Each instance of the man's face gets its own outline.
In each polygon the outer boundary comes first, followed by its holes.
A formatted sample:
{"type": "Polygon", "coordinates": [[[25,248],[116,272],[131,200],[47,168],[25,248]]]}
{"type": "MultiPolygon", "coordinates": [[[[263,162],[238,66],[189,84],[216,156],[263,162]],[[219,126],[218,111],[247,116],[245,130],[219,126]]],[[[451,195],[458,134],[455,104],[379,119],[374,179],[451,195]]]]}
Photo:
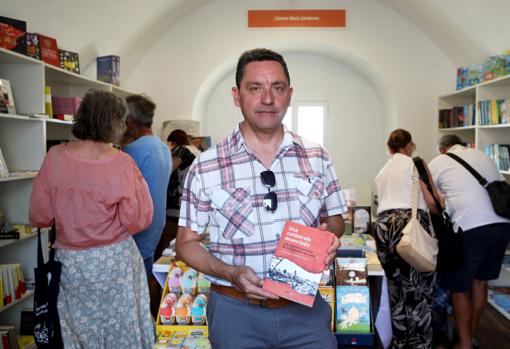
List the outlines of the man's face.
{"type": "Polygon", "coordinates": [[[234,99],[235,105],[241,108],[245,120],[249,127],[255,131],[259,131],[265,132],[278,130],[284,117],[290,102],[293,90],[289,85],[281,64],[275,61],[263,61],[261,62],[251,62],[246,65],[244,75],[240,83],[240,88],[234,87],[232,93],[234,99]]]}

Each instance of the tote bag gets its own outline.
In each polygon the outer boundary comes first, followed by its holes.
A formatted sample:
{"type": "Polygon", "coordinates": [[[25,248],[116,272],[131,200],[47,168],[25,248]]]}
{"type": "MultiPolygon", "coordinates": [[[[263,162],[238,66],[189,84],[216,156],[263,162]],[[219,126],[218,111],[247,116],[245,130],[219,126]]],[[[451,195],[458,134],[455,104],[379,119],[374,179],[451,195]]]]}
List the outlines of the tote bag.
{"type": "Polygon", "coordinates": [[[34,338],[39,349],[60,349],[64,348],[62,339],[57,307],[57,302],[61,271],[61,263],[54,260],[55,250],[52,248],[55,241],[55,225],[51,229],[51,246],[49,259],[47,263],[44,263],[42,248],[40,228],[38,232],[37,266],[34,270],[35,278],[34,309],[34,338]]]}
{"type": "Polygon", "coordinates": [[[437,240],[426,231],[422,226],[417,217],[418,195],[418,174],[415,166],[413,172],[413,179],[411,195],[412,215],[410,221],[404,226],[402,237],[396,248],[399,255],[410,265],[420,272],[431,272],[435,271],[437,262],[438,244],[437,240]]]}

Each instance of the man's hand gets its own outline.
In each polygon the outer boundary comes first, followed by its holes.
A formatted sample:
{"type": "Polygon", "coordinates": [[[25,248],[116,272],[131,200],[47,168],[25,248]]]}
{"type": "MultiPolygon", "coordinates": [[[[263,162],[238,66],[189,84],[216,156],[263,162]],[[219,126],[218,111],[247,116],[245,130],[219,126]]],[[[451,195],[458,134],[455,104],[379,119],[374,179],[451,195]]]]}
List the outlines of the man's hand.
{"type": "MultiPolygon", "coordinates": [[[[337,250],[341,245],[339,238],[335,235],[332,244],[329,248],[328,251],[328,255],[325,261],[325,270],[328,270],[330,266],[334,261],[336,257],[337,250]]],[[[324,231],[328,231],[328,227],[326,223],[324,223],[319,226],[319,229],[324,231]]]]}
{"type": "Polygon", "coordinates": [[[239,290],[245,293],[248,298],[260,300],[273,299],[277,299],[280,298],[276,295],[263,289],[262,288],[263,284],[263,280],[258,277],[253,271],[252,269],[246,266],[240,266],[238,267],[234,267],[231,276],[231,281],[234,286],[239,290]]]}

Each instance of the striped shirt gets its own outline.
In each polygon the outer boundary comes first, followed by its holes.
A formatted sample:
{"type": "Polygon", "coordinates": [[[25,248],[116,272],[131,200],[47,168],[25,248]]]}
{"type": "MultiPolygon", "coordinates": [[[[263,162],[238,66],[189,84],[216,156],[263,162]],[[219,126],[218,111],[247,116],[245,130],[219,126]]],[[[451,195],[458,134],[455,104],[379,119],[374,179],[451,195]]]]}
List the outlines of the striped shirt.
{"type": "MultiPolygon", "coordinates": [[[[314,227],[319,226],[319,217],[327,217],[347,212],[347,206],[328,153],[323,147],[300,137],[284,128],[284,138],[270,169],[276,176],[276,185],[270,189],[277,194],[278,206],[275,212],[267,211],[262,204],[263,199],[268,190],[261,182],[260,173],[267,170],[246,145],[238,125],[231,135],[199,156],[191,166],[183,188],[179,225],[187,227],[201,235],[209,228],[210,242],[208,248],[211,254],[225,263],[230,265],[251,267],[259,278],[263,278],[268,269],[285,222],[292,221],[314,227]]],[[[230,286],[228,281],[211,277],[212,283],[230,286]]]]}

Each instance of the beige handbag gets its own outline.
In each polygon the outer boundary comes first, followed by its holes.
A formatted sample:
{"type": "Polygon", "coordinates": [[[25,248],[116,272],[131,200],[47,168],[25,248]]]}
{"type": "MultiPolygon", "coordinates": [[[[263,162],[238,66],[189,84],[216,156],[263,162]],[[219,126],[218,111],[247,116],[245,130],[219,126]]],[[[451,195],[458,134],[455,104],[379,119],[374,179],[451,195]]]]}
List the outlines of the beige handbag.
{"type": "Polygon", "coordinates": [[[418,175],[416,167],[414,167],[413,174],[413,179],[411,197],[412,215],[410,220],[403,229],[402,237],[396,248],[399,255],[410,265],[420,272],[430,272],[435,271],[437,262],[438,244],[437,239],[429,234],[422,226],[417,218],[418,194],[418,175]]]}

